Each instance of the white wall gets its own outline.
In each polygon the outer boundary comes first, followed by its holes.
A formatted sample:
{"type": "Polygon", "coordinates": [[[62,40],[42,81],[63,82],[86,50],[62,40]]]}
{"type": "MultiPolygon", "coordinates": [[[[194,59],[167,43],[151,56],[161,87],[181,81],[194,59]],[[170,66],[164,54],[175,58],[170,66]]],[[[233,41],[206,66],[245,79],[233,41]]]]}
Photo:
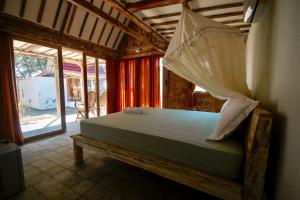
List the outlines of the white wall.
{"type": "Polygon", "coordinates": [[[56,89],[56,85],[55,78],[53,77],[32,77],[34,78],[30,78],[22,80],[18,80],[18,84],[19,92],[18,94],[21,102],[23,105],[28,106],[35,109],[42,110],[48,109],[52,109],[57,107],[56,89]]]}
{"type": "Polygon", "coordinates": [[[274,120],[271,143],[270,156],[266,184],[267,191],[269,199],[285,199],[292,200],[300,199],[300,20],[300,0],[268,0],[265,5],[261,4],[258,9],[255,19],[256,23],[252,24],[247,43],[247,57],[248,83],[253,93],[261,102],[265,107],[274,113],[274,120]]]}

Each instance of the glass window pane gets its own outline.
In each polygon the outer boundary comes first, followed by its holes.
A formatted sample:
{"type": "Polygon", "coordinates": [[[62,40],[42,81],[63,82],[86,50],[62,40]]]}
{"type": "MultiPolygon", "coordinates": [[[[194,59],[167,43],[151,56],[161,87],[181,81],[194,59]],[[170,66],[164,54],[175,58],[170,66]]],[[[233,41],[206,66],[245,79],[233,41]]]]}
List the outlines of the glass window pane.
{"type": "Polygon", "coordinates": [[[100,112],[100,116],[103,116],[107,114],[107,89],[106,72],[106,64],[105,60],[98,59],[98,67],[99,85],[99,100],[100,112]]]}
{"type": "Polygon", "coordinates": [[[18,98],[18,103],[21,127],[24,138],[34,137],[42,134],[59,130],[62,128],[61,124],[60,99],[58,73],[58,68],[57,49],[21,41],[15,40],[14,41],[15,68],[18,98]]]}

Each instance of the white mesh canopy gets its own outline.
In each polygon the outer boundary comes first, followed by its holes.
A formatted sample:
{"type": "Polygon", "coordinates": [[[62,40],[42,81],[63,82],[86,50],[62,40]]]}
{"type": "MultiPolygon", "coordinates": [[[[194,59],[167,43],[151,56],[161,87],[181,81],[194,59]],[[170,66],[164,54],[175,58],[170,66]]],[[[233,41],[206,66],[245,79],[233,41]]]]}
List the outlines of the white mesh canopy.
{"type": "Polygon", "coordinates": [[[224,99],[236,97],[243,97],[251,95],[247,87],[246,78],[245,53],[245,44],[243,35],[241,34],[239,30],[219,23],[204,17],[185,8],[183,8],[182,14],[173,37],[169,45],[164,58],[164,66],[178,75],[195,84],[204,88],[214,96],[218,98],[224,99]]]}

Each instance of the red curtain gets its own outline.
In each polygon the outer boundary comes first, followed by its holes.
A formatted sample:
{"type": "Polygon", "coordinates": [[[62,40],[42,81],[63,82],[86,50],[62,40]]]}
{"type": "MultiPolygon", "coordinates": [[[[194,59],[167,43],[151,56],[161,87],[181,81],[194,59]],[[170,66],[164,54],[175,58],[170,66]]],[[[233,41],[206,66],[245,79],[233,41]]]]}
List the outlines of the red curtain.
{"type": "Polygon", "coordinates": [[[150,106],[153,107],[160,107],[160,73],[159,60],[159,56],[151,56],[151,58],[150,62],[152,62],[150,65],[150,72],[151,80],[150,78],[151,83],[150,90],[151,91],[150,98],[150,106]]]}
{"type": "Polygon", "coordinates": [[[115,102],[112,98],[108,98],[108,104],[111,106],[108,106],[108,113],[120,111],[124,108],[130,106],[160,107],[160,77],[159,56],[149,56],[145,57],[131,59],[124,59],[119,61],[117,66],[114,71],[112,70],[109,71],[110,66],[107,66],[107,77],[108,84],[108,93],[112,93],[109,90],[115,90],[114,96],[115,102]],[[109,85],[114,85],[114,87],[109,87],[109,85]],[[114,81],[114,83],[109,83],[110,81],[114,81]]]}
{"type": "Polygon", "coordinates": [[[115,106],[118,102],[116,98],[117,98],[117,89],[116,89],[118,81],[117,79],[118,65],[117,65],[118,63],[113,60],[106,60],[106,70],[107,88],[107,111],[108,115],[110,113],[116,112],[117,110],[115,106]]]}
{"type": "Polygon", "coordinates": [[[1,46],[0,51],[0,139],[7,139],[14,143],[19,144],[23,144],[24,141],[21,130],[19,117],[18,112],[17,97],[15,77],[14,66],[13,45],[11,37],[8,34],[0,32],[0,42],[1,46]]]}
{"type": "Polygon", "coordinates": [[[118,73],[117,77],[118,75],[117,85],[118,83],[117,90],[117,102],[115,106],[116,107],[116,111],[121,111],[126,105],[126,65],[125,61],[120,61],[119,64],[117,73],[118,73]]]}
{"type": "Polygon", "coordinates": [[[150,76],[151,78],[150,69],[150,61],[149,57],[144,57],[140,59],[140,63],[139,84],[139,90],[138,94],[139,98],[139,106],[146,106],[146,107],[150,106],[150,76]]]}

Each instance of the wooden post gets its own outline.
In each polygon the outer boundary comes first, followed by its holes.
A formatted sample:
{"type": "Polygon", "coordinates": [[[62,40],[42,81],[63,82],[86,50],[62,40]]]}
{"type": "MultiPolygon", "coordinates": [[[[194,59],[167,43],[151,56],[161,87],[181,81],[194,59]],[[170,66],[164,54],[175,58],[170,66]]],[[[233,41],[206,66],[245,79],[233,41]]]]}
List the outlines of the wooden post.
{"type": "Polygon", "coordinates": [[[73,137],[74,156],[74,160],[75,164],[79,164],[83,162],[83,147],[79,146],[76,144],[76,141],[73,137]]]}
{"type": "Polygon", "coordinates": [[[63,132],[67,131],[66,130],[66,120],[65,103],[64,87],[63,62],[62,49],[61,45],[58,49],[58,60],[57,58],[58,64],[58,74],[59,92],[59,102],[61,117],[61,124],[63,132]]]}
{"type": "Polygon", "coordinates": [[[245,162],[243,190],[242,198],[243,200],[262,199],[262,196],[264,187],[265,173],[267,165],[269,145],[272,122],[272,114],[262,109],[255,109],[252,115],[251,119],[251,123],[247,132],[246,139],[245,158],[245,162]]]}
{"type": "Polygon", "coordinates": [[[88,99],[88,86],[87,81],[88,83],[87,72],[87,65],[86,54],[84,51],[83,56],[83,84],[84,98],[85,114],[85,119],[88,119],[89,117],[88,99]]]}

